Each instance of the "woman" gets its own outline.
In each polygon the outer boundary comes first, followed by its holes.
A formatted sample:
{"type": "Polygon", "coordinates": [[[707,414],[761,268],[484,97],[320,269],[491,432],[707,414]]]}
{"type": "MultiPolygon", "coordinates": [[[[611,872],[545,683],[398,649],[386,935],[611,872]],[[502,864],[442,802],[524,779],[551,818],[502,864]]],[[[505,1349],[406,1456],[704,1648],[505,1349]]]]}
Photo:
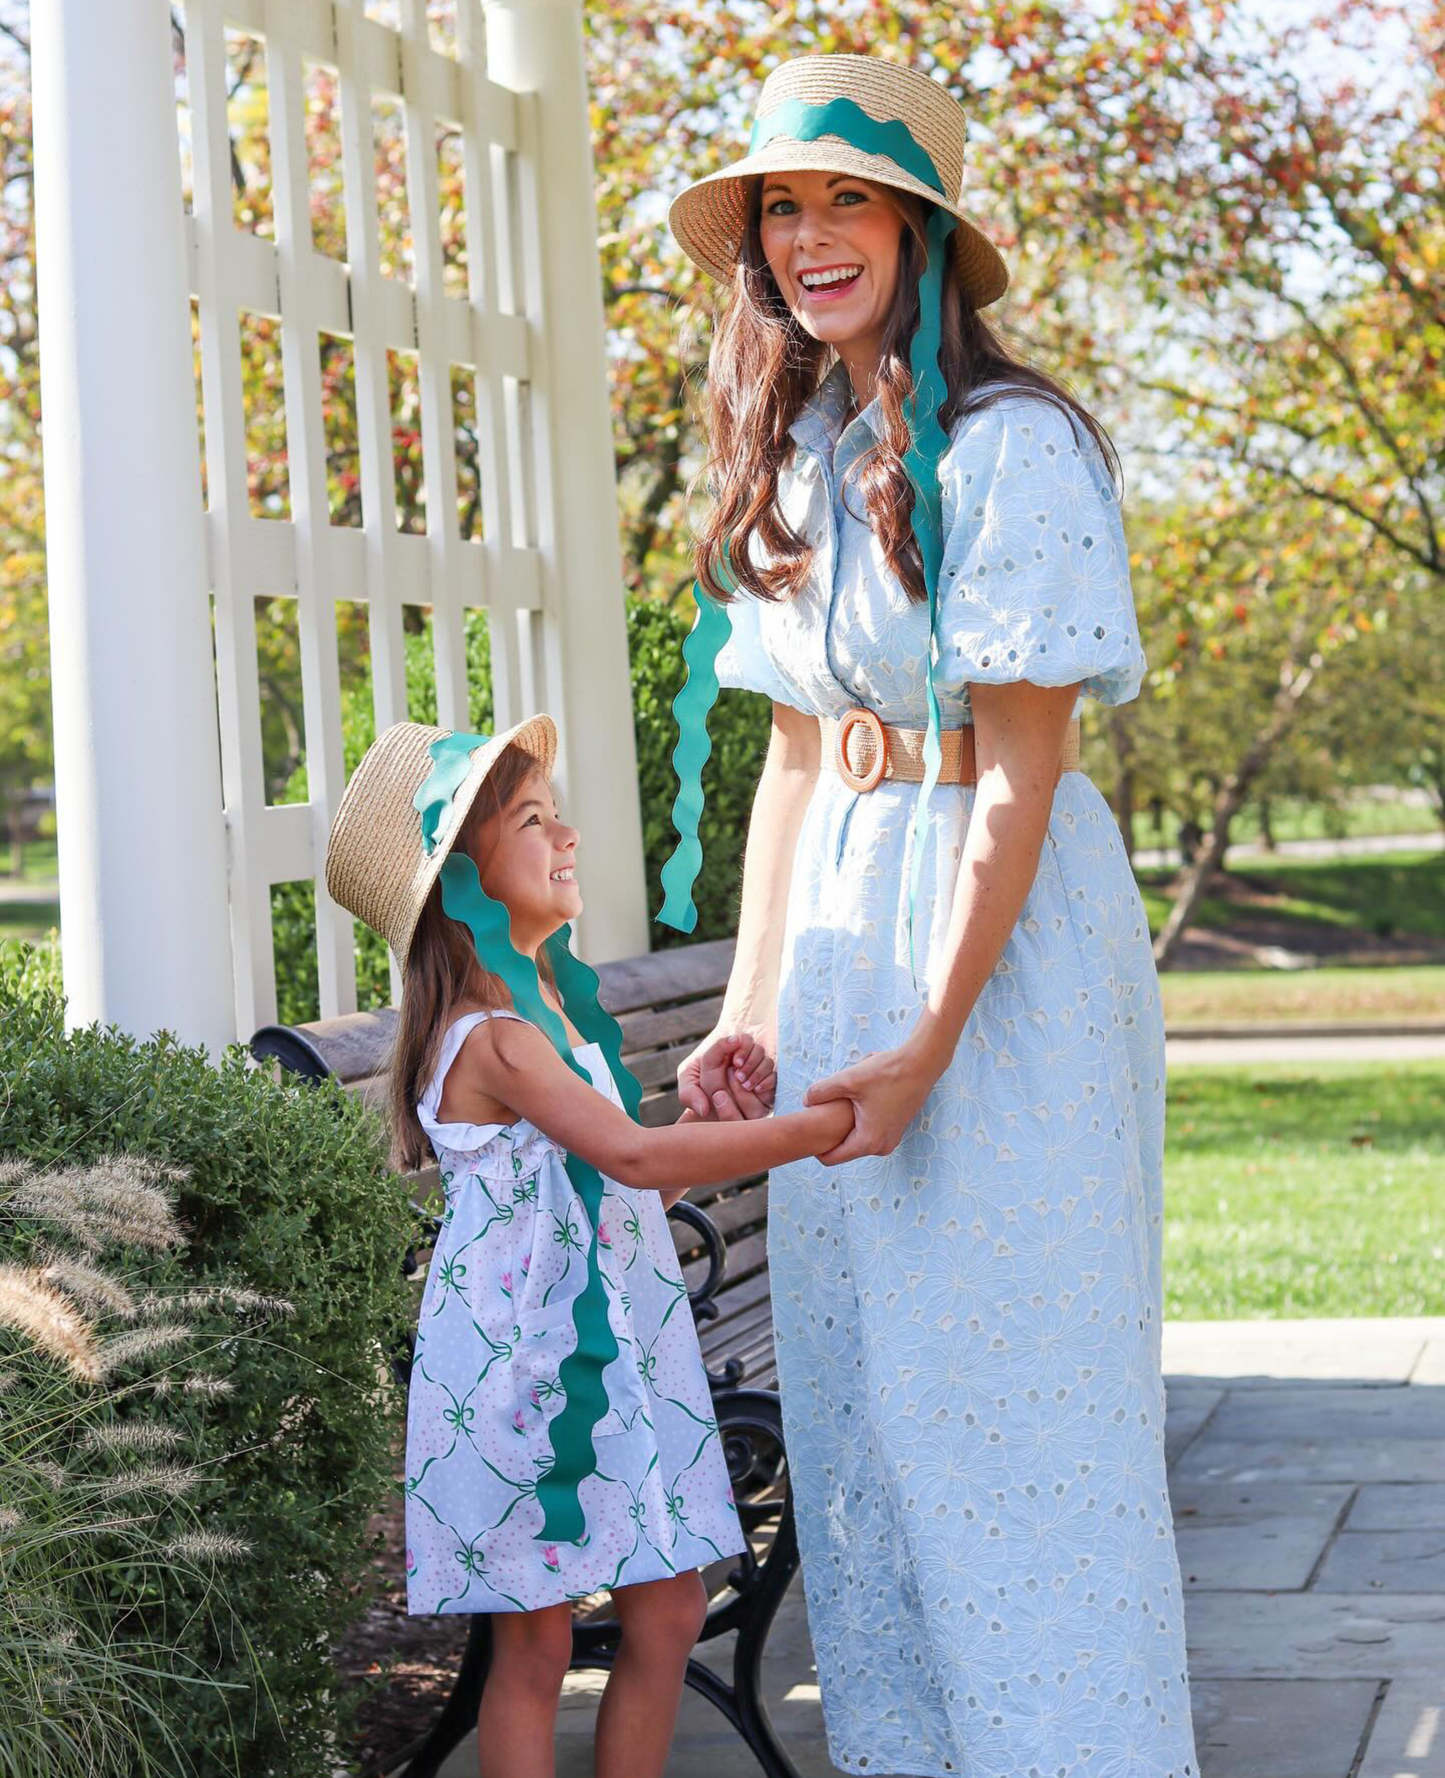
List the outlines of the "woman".
{"type": "MultiPolygon", "coordinates": [[[[680,195],[670,223],[689,256],[732,288],[713,350],[708,392],[713,506],[698,543],[699,612],[680,709],[680,845],[662,917],[688,929],[704,718],[715,678],[771,697],[774,729],[750,820],[737,955],[717,1032],[750,1031],[777,1059],[777,1109],[847,1096],[856,1131],[829,1155],[776,1169],[770,1190],[769,1253],[779,1371],[811,1629],[833,1762],[846,1772],[1008,1778],[1195,1778],[1182,1600],[1165,1474],[1160,1359],[1164,1026],[1144,913],[1109,807],[1075,762],[1083,695],[1114,705],[1136,696],[1144,671],[1107,437],[1056,382],[1011,358],[979,313],[1008,282],[1000,257],[960,209],[964,117],[935,82],[890,64],[839,55],[785,63],[765,83],[749,156],[680,195]]],[[[678,1073],[683,1099],[704,1116],[727,1085],[752,1112],[771,1095],[767,1067],[725,1084],[702,1047],[678,1073]]]]}

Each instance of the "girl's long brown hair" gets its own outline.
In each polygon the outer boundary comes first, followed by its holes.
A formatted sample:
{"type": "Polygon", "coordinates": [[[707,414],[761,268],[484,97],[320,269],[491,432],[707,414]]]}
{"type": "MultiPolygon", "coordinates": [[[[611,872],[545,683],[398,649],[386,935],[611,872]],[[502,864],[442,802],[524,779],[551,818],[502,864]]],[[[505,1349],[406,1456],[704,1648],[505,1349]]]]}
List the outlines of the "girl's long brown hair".
{"type": "MultiPolygon", "coordinates": [[[[776,504],[778,476],[794,447],[788,428],[819,383],[832,349],[810,336],[789,311],[764,257],[760,234],[762,179],[754,181],[747,226],[731,293],[711,349],[705,404],[710,457],[705,473],[714,497],[696,545],[696,574],[709,595],[727,601],[730,577],[745,590],[773,601],[793,597],[803,589],[811,566],[812,546],[789,526],[776,504]],[[753,564],[751,545],[755,537],[766,552],[766,563],[753,564]]],[[[877,384],[882,430],[875,446],[859,460],[855,472],[869,521],[890,566],[912,600],[927,599],[922,564],[910,527],[914,493],[902,465],[911,441],[903,404],[914,391],[908,352],[919,315],[918,281],[926,263],[925,230],[929,205],[909,193],[864,181],[903,214],[897,287],[885,325],[877,384]]],[[[1117,484],[1119,460],[1106,431],[1059,381],[1015,357],[968,299],[955,268],[955,235],[949,235],[943,286],[941,364],[948,394],[939,420],[946,431],[961,414],[979,411],[1021,385],[1058,406],[1092,436],[1117,484]]]]}
{"type": "MultiPolygon", "coordinates": [[[[491,1009],[510,1007],[510,998],[500,980],[478,962],[469,929],[442,912],[440,880],[432,885],[414,934],[403,973],[403,989],[389,1072],[393,1166],[412,1171],[433,1159],[432,1146],[416,1115],[416,1102],[429,1081],[456,1004],[466,999],[491,1009]]],[[[501,814],[534,771],[540,770],[535,757],[514,743],[505,748],[488,773],[457,834],[452,850],[466,850],[477,858],[476,845],[485,822],[501,814]]],[[[549,986],[556,986],[544,951],[538,957],[538,971],[549,986]]]]}

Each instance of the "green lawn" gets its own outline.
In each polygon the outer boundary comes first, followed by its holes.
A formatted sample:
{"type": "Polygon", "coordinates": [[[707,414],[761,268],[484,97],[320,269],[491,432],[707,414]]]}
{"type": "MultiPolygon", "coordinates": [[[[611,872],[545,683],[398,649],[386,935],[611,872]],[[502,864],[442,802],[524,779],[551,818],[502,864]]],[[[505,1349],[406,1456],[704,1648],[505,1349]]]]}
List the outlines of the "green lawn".
{"type": "MultiPolygon", "coordinates": [[[[1403,933],[1445,938],[1445,851],[1403,851],[1364,857],[1329,860],[1253,860],[1226,872],[1238,887],[1230,896],[1205,897],[1197,913],[1197,925],[1210,928],[1228,927],[1244,917],[1366,930],[1382,934],[1403,933]]],[[[1161,926],[1171,901],[1162,888],[1172,880],[1172,872],[1150,869],[1137,873],[1152,932],[1161,926]]]]}
{"type": "Polygon", "coordinates": [[[59,903],[51,901],[0,901],[0,939],[35,939],[54,927],[58,928],[60,920],[59,903]]]}
{"type": "Polygon", "coordinates": [[[1385,966],[1381,967],[1326,967],[1296,971],[1263,969],[1167,972],[1160,978],[1167,1024],[1172,1031],[1219,1021],[1274,1020],[1328,1021],[1341,1020],[1445,1019],[1445,966],[1385,966]]]}
{"type": "Polygon", "coordinates": [[[1170,1071],[1165,1177],[1165,1314],[1186,1319],[1445,1314],[1445,1060],[1372,1065],[1343,1064],[1189,1067],[1170,1071]]]}

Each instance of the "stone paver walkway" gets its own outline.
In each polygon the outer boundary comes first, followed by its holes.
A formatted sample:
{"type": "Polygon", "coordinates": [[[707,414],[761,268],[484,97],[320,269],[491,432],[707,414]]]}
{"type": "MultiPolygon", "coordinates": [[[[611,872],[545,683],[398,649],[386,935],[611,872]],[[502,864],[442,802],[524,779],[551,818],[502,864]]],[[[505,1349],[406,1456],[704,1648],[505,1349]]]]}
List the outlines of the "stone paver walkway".
{"type": "MultiPolygon", "coordinates": [[[[1171,1323],[1164,1330],[1170,1484],[1182,1571],[1201,1778],[1445,1778],[1445,1318],[1171,1323]]],[[[770,1709],[803,1778],[830,1778],[800,1586],[795,1584],[770,1636],[766,1666],[770,1709]]],[[[718,1714],[688,1694],[667,1778],[757,1778],[757,1767],[718,1714]]],[[[590,1735],[603,1675],[570,1676],[559,1731],[558,1778],[591,1778],[590,1735]]],[[[477,1752],[473,1736],[444,1768],[444,1778],[476,1778],[477,1752]]],[[[703,1652],[710,1663],[725,1666],[729,1650],[712,1643],[703,1652]]]]}

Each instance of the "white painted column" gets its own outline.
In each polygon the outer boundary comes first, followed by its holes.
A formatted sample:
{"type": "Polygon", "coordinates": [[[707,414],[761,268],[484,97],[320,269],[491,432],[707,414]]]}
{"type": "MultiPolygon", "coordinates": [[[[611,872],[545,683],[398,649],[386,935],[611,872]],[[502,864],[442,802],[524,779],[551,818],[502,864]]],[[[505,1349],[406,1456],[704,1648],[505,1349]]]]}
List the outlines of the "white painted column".
{"type": "Polygon", "coordinates": [[[71,1025],[103,1019],[141,1036],[163,1027],[213,1050],[235,1038],[222,803],[178,144],[167,9],[149,0],[47,0],[32,10],[38,281],[64,981],[71,1025]]]}
{"type": "Polygon", "coordinates": [[[561,731],[560,801],[583,832],[578,866],[585,907],[578,931],[580,947],[592,962],[639,954],[650,946],[620,556],[620,544],[582,23],[581,0],[486,0],[487,58],[491,79],[537,98],[524,141],[540,200],[541,240],[522,244],[528,299],[534,361],[543,398],[532,410],[547,432],[539,453],[539,506],[546,606],[543,668],[561,731]]]}

